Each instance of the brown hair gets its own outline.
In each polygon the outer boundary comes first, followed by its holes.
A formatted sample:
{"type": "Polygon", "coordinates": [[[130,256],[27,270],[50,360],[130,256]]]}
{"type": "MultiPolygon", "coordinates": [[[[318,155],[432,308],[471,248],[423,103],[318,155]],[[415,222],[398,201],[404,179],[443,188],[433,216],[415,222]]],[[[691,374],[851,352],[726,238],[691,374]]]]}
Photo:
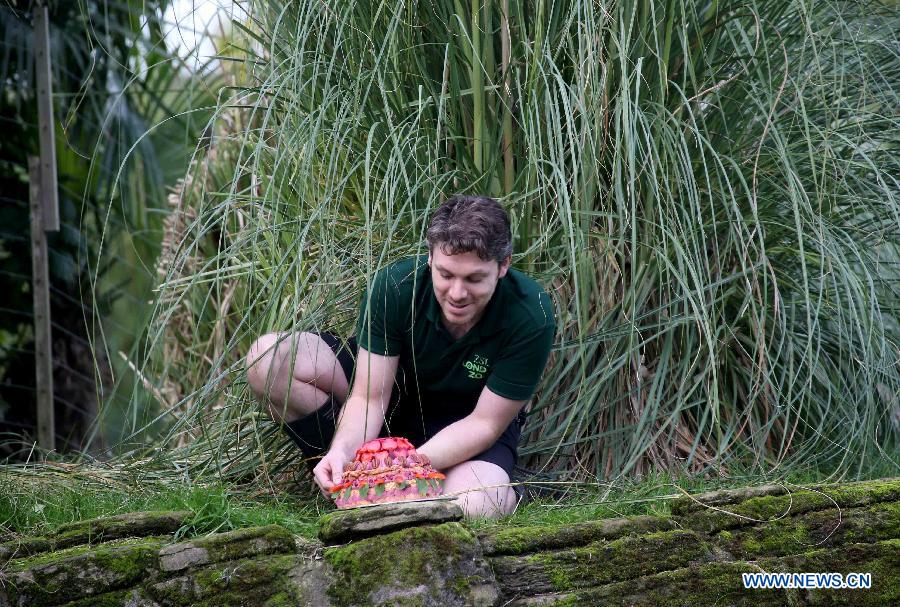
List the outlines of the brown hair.
{"type": "Polygon", "coordinates": [[[455,254],[473,251],[483,260],[495,260],[501,264],[511,255],[512,249],[510,223],[509,216],[496,200],[485,196],[473,196],[455,195],[443,202],[435,211],[430,220],[426,238],[429,251],[433,252],[435,245],[440,246],[441,250],[449,254],[455,254]]]}

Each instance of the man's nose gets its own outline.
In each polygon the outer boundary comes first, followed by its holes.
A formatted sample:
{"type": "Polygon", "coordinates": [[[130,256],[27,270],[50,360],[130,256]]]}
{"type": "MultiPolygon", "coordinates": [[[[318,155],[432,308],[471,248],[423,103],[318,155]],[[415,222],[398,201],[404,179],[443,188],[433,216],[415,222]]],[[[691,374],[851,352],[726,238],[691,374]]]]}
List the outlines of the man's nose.
{"type": "Polygon", "coordinates": [[[456,301],[460,301],[464,299],[466,295],[466,292],[464,286],[461,281],[452,281],[449,292],[450,298],[456,301]]]}

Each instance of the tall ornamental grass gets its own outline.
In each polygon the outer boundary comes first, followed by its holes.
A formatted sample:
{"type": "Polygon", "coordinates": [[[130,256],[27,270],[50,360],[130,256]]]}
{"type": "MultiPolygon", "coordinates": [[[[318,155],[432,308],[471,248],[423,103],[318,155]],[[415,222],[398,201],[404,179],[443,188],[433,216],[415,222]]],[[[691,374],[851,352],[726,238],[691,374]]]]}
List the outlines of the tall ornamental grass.
{"type": "Polygon", "coordinates": [[[132,402],[133,441],[157,431],[194,472],[262,479],[297,468],[295,451],[250,396],[242,358],[253,339],[265,332],[315,330],[351,333],[360,297],[376,270],[402,256],[422,252],[427,216],[444,198],[458,191],[498,197],[513,216],[515,266],[539,279],[555,300],[558,329],[554,351],[530,410],[521,451],[529,468],[546,476],[586,479],[669,470],[725,473],[734,469],[770,471],[800,465],[863,476],[874,464],[895,470],[900,404],[898,297],[900,12],[882,2],[541,0],[279,2],[253,2],[243,28],[248,84],[225,97],[183,185],[175,194],[159,271],[156,312],[134,380],[150,388],[154,402],[132,402]]]}

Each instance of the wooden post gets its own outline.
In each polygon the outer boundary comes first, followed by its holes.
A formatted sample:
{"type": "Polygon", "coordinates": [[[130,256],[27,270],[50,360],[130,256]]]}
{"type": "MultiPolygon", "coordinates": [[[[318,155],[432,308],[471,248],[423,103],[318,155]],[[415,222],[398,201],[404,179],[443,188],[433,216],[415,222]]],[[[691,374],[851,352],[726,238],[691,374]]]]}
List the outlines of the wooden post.
{"type": "Polygon", "coordinates": [[[43,202],[43,213],[44,229],[48,231],[59,231],[59,222],[57,188],[57,173],[55,153],[55,129],[52,96],[52,82],[48,7],[42,4],[35,7],[34,23],[35,71],[36,72],[40,153],[40,164],[41,191],[43,202]]]}
{"type": "Polygon", "coordinates": [[[49,281],[47,241],[43,217],[41,162],[38,157],[28,156],[29,172],[31,229],[34,318],[37,420],[38,443],[42,450],[51,451],[55,448],[54,437],[55,433],[54,422],[51,329],[49,295],[49,281]]]}
{"type": "Polygon", "coordinates": [[[54,399],[53,394],[51,318],[50,314],[48,256],[46,231],[59,231],[59,221],[55,148],[55,129],[52,94],[52,78],[50,48],[50,22],[46,0],[37,2],[34,13],[34,38],[40,157],[28,156],[29,167],[34,308],[37,423],[38,443],[41,449],[51,452],[55,447],[54,399]]]}

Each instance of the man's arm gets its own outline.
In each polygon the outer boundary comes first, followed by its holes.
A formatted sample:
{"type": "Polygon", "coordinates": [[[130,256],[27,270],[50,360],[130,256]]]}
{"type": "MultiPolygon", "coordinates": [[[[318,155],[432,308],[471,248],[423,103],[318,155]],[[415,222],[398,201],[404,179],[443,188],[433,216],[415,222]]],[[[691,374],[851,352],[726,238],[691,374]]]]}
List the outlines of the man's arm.
{"type": "Polygon", "coordinates": [[[490,447],[500,436],[516,416],[527,401],[523,400],[513,400],[497,395],[485,386],[480,395],[479,399],[473,412],[443,429],[420,447],[418,451],[426,455],[437,469],[446,469],[454,465],[467,460],[490,447]]]}
{"type": "Polygon", "coordinates": [[[313,471],[316,481],[325,492],[340,481],[344,465],[353,458],[356,450],[361,444],[376,437],[382,428],[398,365],[399,356],[383,356],[371,353],[359,346],[357,357],[355,376],[349,397],[342,407],[337,427],[330,448],[313,471]]]}

